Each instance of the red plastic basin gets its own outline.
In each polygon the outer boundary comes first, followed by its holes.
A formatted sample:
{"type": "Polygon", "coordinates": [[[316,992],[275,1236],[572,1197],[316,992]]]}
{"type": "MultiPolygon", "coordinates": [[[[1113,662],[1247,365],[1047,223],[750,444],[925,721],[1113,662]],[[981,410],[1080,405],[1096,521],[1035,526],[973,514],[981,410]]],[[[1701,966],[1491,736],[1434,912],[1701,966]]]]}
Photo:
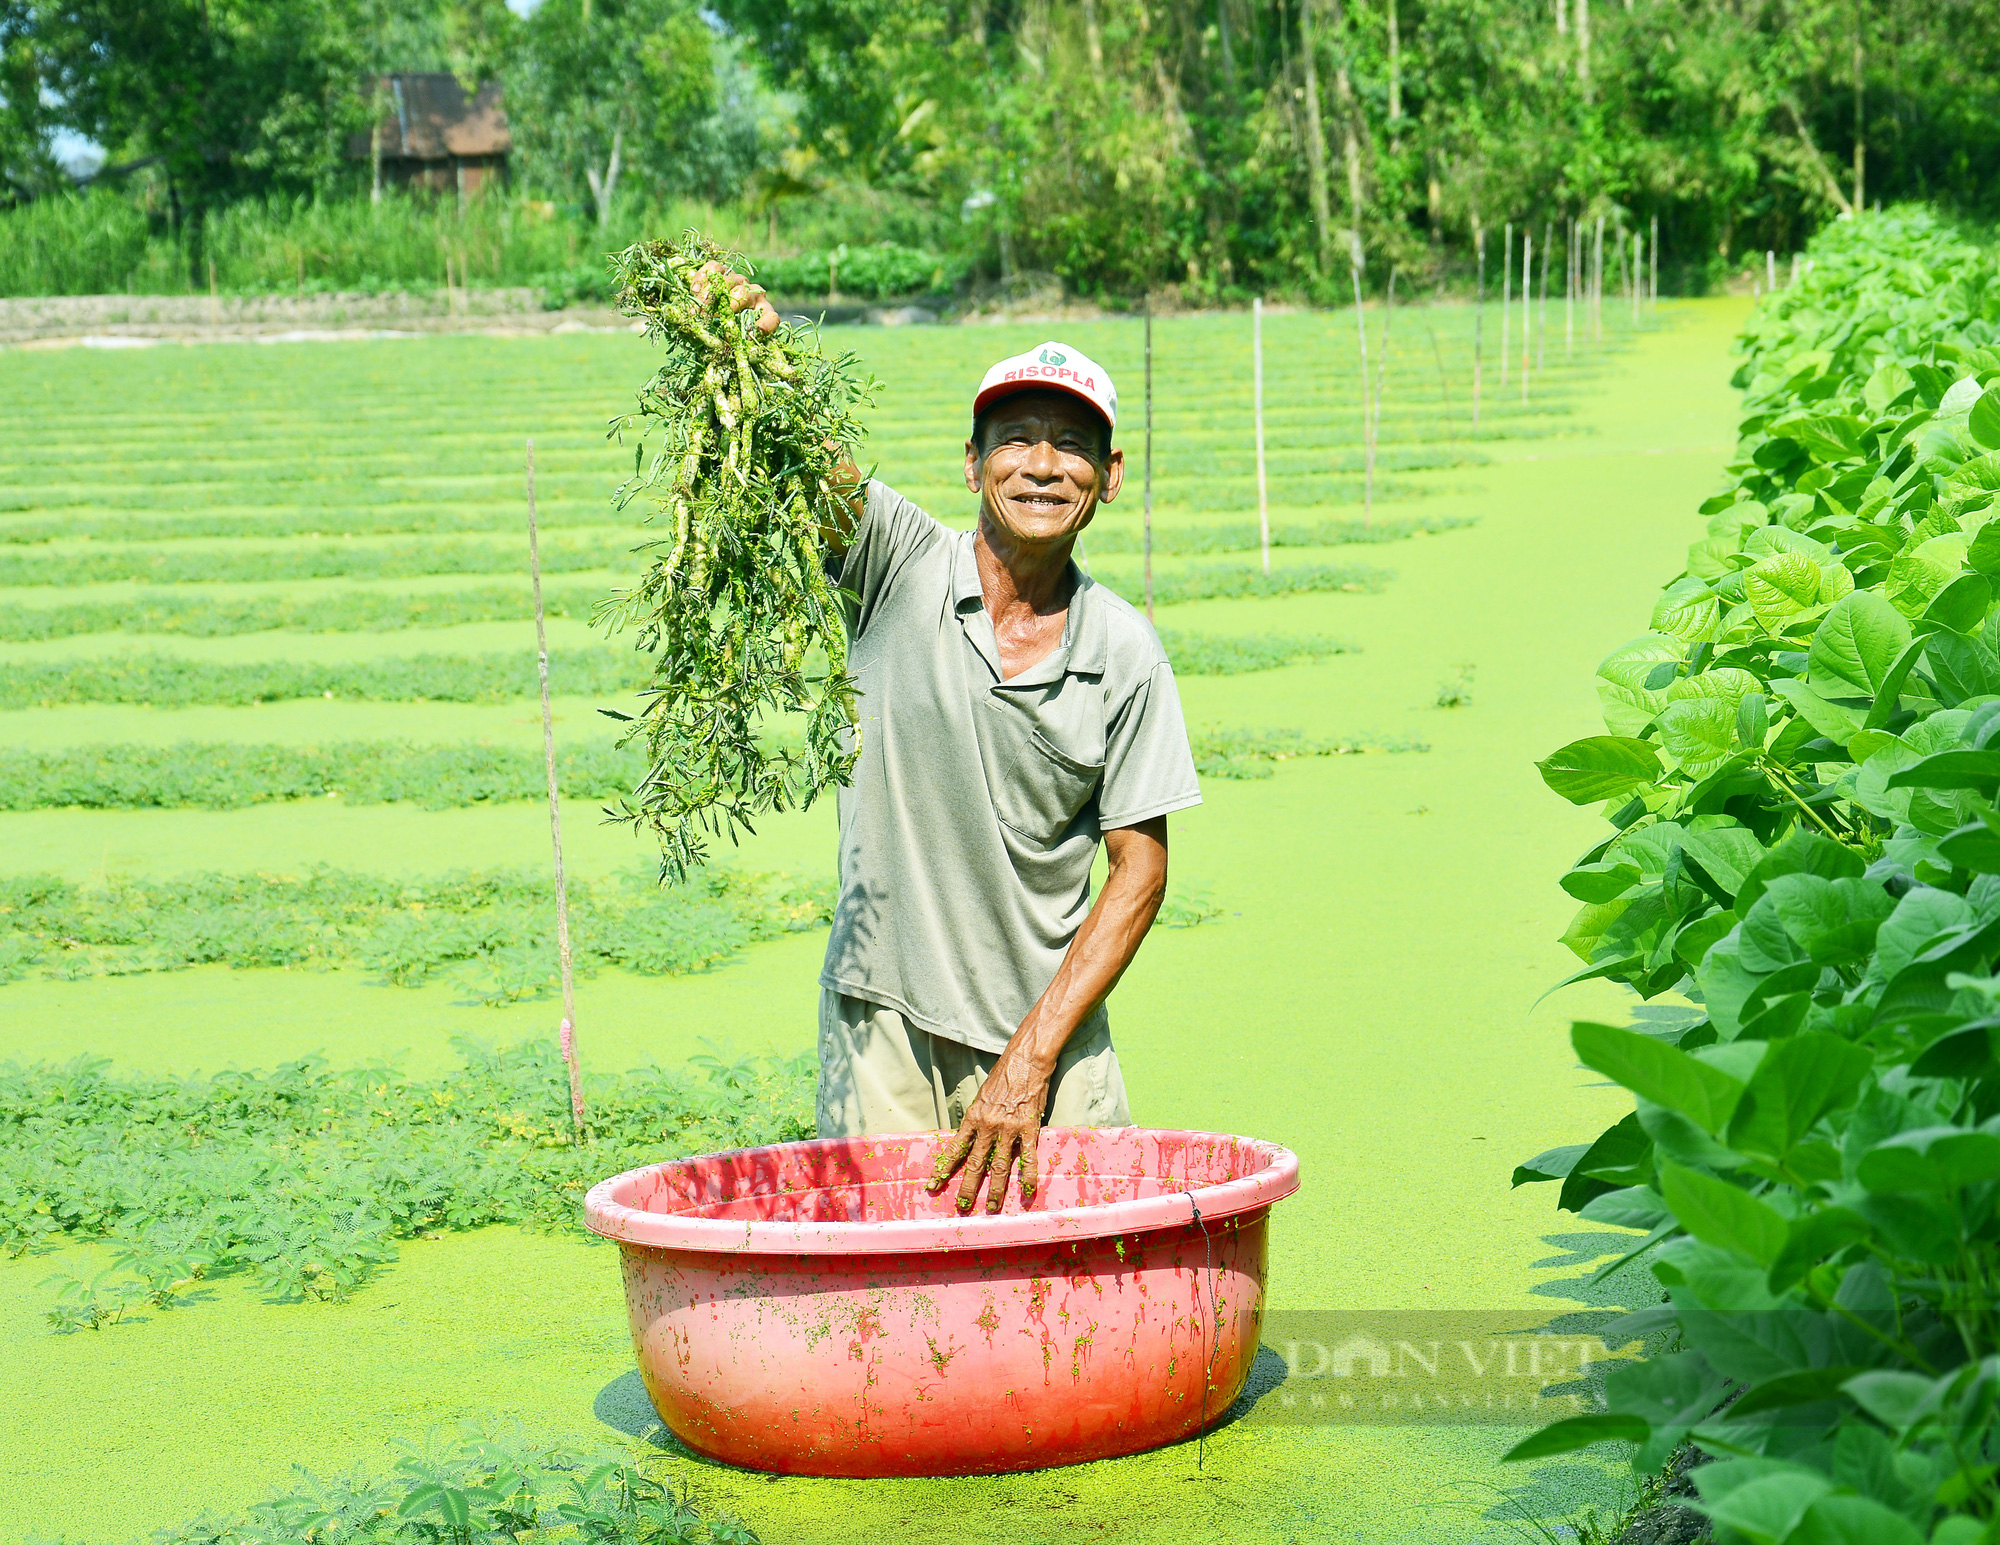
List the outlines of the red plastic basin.
{"type": "Polygon", "coordinates": [[[945,1133],[801,1142],[676,1161],[628,1172],[593,1187],[585,1203],[589,1228],[621,1245],[625,1293],[640,1373],[661,1420],[687,1446],[719,1460],[763,1471],[830,1476],[944,1475],[1006,1472],[1130,1453],[1189,1436],[1223,1416],[1245,1382],[1259,1346],[1269,1207],[1298,1188],[1297,1157],[1277,1145],[1212,1133],[1129,1128],[1045,1130],[1040,1150],[1041,1191],[1028,1211],[1011,1192],[1004,1213],[957,1216],[954,1185],[934,1198],[925,1188],[945,1133]]]}

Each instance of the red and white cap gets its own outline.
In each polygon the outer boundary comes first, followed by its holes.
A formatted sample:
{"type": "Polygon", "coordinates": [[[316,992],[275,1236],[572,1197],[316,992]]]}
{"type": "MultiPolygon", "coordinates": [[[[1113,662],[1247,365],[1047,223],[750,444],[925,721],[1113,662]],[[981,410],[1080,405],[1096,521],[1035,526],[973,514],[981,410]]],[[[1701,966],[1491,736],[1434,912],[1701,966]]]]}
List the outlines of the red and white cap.
{"type": "Polygon", "coordinates": [[[1040,389],[1064,392],[1088,402],[1115,430],[1117,419],[1117,394],[1109,373],[1078,350],[1053,340],[994,364],[984,376],[972,407],[975,417],[999,399],[1019,391],[1040,389]]]}

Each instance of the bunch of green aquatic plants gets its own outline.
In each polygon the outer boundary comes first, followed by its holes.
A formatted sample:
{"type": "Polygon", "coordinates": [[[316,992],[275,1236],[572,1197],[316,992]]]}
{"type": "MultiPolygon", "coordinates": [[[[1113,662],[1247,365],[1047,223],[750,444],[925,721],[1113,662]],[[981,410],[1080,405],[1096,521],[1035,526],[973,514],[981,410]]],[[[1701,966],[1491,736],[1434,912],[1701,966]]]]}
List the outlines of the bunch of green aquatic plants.
{"type": "Polygon", "coordinates": [[[639,243],[612,258],[623,312],[641,320],[666,357],[639,394],[637,410],[614,420],[613,433],[634,436],[634,473],[617,494],[620,507],[642,499],[660,534],[642,549],[650,555],[638,583],[614,593],[599,615],[611,627],[633,629],[654,667],[630,738],[644,745],[651,766],[619,812],[659,837],[664,874],[678,878],[705,860],[708,836],[735,836],[769,811],[805,806],[844,780],[858,752],[841,596],[826,571],[824,533],[853,520],[841,468],[863,433],[857,414],[870,388],[855,373],[853,356],[827,358],[807,331],[786,324],[766,336],[751,312],[733,313],[730,291],[715,275],[732,257],[692,230],[678,243],[639,243]],[[803,737],[789,744],[766,738],[765,721],[789,713],[804,715],[803,737]]]}
{"type": "MultiPolygon", "coordinates": [[[[291,1482],[238,1513],[209,1512],[153,1535],[153,1545],[409,1545],[538,1545],[542,1542],[591,1542],[595,1545],[757,1545],[757,1536],[739,1517],[703,1506],[689,1487],[648,1473],[649,1461],[621,1451],[598,1452],[523,1443],[517,1435],[470,1431],[393,1445],[399,1457],[387,1472],[322,1476],[295,1465],[291,1482]]],[[[663,1456],[651,1456],[652,1469],[666,1462],[663,1456]]]]}
{"type": "Polygon", "coordinates": [[[1429,751],[1429,744],[1411,738],[1368,735],[1318,738],[1289,728],[1208,726],[1190,736],[1197,771],[1203,776],[1245,780],[1273,777],[1277,763],[1293,759],[1383,753],[1420,753],[1429,751]]]}
{"type": "MultiPolygon", "coordinates": [[[[520,513],[499,499],[490,504],[449,502],[433,498],[378,504],[362,502],[366,494],[381,492],[379,481],[358,492],[355,499],[338,507],[304,506],[244,507],[164,515],[137,510],[103,513],[64,509],[62,514],[0,520],[0,545],[33,545],[76,539],[144,543],[202,538],[348,537],[499,532],[516,536],[520,513]]],[[[602,526],[603,517],[596,498],[571,500],[542,497],[544,475],[538,460],[538,520],[543,529],[571,526],[602,526]]],[[[44,496],[23,510],[64,503],[44,496]]],[[[4,496],[0,496],[0,515],[9,509],[4,496]]],[[[538,458],[546,446],[538,438],[538,458]]]]}
{"type": "MultiPolygon", "coordinates": [[[[295,596],[157,593],[114,601],[67,602],[55,605],[0,607],[0,641],[25,642],[108,632],[175,634],[198,637],[220,637],[279,630],[310,632],[379,632],[531,618],[531,594],[525,585],[408,592],[356,589],[295,596]]],[[[602,593],[599,587],[570,585],[544,588],[545,614],[551,617],[589,618],[602,593]]]]}
{"type": "MultiPolygon", "coordinates": [[[[546,798],[545,768],[539,751],[478,744],[436,746],[384,740],[329,743],[318,747],[228,742],[90,745],[43,751],[0,747],[0,810],[78,807],[109,809],[189,808],[230,809],[278,801],[337,797],[349,804],[409,802],[429,810],[546,798]]],[[[574,799],[611,800],[628,793],[644,773],[644,756],[607,745],[583,745],[558,751],[562,792],[574,799]]]]}
{"type": "MultiPolygon", "coordinates": [[[[430,879],[398,879],[320,867],[301,875],[203,873],[166,879],[113,878],[86,888],[49,874],[0,878],[0,982],[36,973],[64,979],[171,971],[206,964],[314,969],[360,966],[399,986],[415,987],[451,974],[480,1001],[495,1005],[548,994],[557,982],[553,881],[530,870],[457,873],[430,879]]],[[[645,975],[679,975],[707,968],[758,942],[830,922],[834,889],[828,882],[717,867],[670,888],[634,871],[601,881],[572,877],[568,886],[574,965],[583,975],[611,965],[645,975]]]]}
{"type": "Polygon", "coordinates": [[[1604,1272],[1646,1264],[1667,1298],[1606,1334],[1653,1348],[1607,1374],[1605,1410],[1550,1427],[1515,1450],[1523,1459],[1617,1437],[1651,1470],[1689,1439],[1714,1458],[1694,1473],[1703,1508],[1729,1545],[1969,1545],[2000,1528],[2000,776],[2000,267],[1925,214],[1900,213],[1839,224],[1815,244],[1809,274],[1758,310],[1745,336],[1746,417],[1728,491],[1707,503],[1708,529],[1655,606],[1650,632],[1613,653],[1599,672],[1609,734],[1568,745],[1540,764],[1550,786],[1576,804],[1602,802],[1614,828],[1562,878],[1582,907],[1565,936],[1588,977],[1624,982],[1646,999],[1677,989],[1701,1007],[1693,1022],[1664,1033],[1579,1023],[1572,1037],[1580,1061],[1634,1093],[1637,1109],[1592,1141],[1532,1159],[1515,1179],[1559,1181],[1561,1207],[1642,1233],[1604,1272]]]}
{"type": "Polygon", "coordinates": [[[48,1320],[58,1330],[96,1329],[185,1303],[217,1280],[233,1276],[282,1301],[343,1301],[396,1253],[397,1241],[502,1223],[545,1229],[579,1227],[582,1194],[605,1175],[673,1157],[807,1137],[813,1132],[811,1059],[724,1061],[707,1054],[680,1068],[586,1075],[591,1141],[579,1141],[572,1125],[566,1072],[552,1037],[500,1050],[454,1039],[462,1065],[441,1077],[414,1077],[384,1063],[339,1071],[312,1057],[271,1069],[188,1079],[111,1072],[108,1062],[83,1057],[62,1065],[0,1063],[0,1248],[14,1255],[86,1244],[109,1247],[116,1265],[89,1280],[58,1273],[48,1320]]]}
{"type": "Polygon", "coordinates": [[[1163,629],[1159,635],[1177,675],[1188,676],[1232,675],[1318,661],[1340,654],[1356,652],[1358,645],[1325,635],[1260,634],[1256,635],[1210,635],[1163,629]]]}
{"type": "MultiPolygon", "coordinates": [[[[524,568],[521,544],[463,539],[367,546],[343,541],[297,542],[282,546],[239,549],[169,545],[86,548],[49,553],[0,551],[0,587],[73,586],[115,582],[180,583],[290,581],[340,577],[382,579],[452,574],[507,574],[524,568]]],[[[625,561],[632,547],[629,538],[581,538],[544,542],[540,557],[544,573],[570,573],[616,568],[625,561]]]]}
{"type": "MultiPolygon", "coordinates": [[[[134,703],[154,706],[237,705],[306,698],[388,701],[502,702],[535,695],[538,686],[535,656],[526,651],[468,656],[425,654],[353,661],[287,660],[216,662],[156,652],[107,654],[87,658],[0,663],[0,709],[87,703],[134,703]]],[[[596,648],[551,655],[549,665],[551,691],[579,695],[606,695],[630,691],[640,673],[631,659],[610,650],[596,648]]]]}

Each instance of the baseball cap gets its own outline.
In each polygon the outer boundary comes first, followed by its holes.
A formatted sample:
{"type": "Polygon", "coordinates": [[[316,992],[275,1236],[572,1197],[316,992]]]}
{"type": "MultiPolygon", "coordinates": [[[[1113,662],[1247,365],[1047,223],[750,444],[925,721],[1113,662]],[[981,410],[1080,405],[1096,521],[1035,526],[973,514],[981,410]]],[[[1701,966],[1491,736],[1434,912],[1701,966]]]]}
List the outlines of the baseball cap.
{"type": "Polygon", "coordinates": [[[1116,428],[1117,395],[1109,374],[1102,367],[1076,349],[1052,339],[1032,349],[994,364],[985,374],[972,407],[975,417],[995,402],[1018,391],[1035,389],[1065,392],[1086,401],[1101,414],[1111,428],[1116,428]]]}

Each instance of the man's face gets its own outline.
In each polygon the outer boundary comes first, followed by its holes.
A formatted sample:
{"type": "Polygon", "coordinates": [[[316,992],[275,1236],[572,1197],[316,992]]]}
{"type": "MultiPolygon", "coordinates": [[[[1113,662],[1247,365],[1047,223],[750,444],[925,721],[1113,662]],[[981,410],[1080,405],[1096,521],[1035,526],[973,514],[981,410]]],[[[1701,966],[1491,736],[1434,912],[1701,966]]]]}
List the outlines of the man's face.
{"type": "Polygon", "coordinates": [[[982,495],[982,515],[1023,545],[1045,545],[1073,536],[1088,524],[1099,502],[1114,499],[1123,479],[1123,453],[1117,449],[1103,455],[1104,421],[1086,402],[1065,393],[1024,390],[1001,400],[987,415],[982,444],[967,441],[965,468],[967,488],[982,495]]]}

